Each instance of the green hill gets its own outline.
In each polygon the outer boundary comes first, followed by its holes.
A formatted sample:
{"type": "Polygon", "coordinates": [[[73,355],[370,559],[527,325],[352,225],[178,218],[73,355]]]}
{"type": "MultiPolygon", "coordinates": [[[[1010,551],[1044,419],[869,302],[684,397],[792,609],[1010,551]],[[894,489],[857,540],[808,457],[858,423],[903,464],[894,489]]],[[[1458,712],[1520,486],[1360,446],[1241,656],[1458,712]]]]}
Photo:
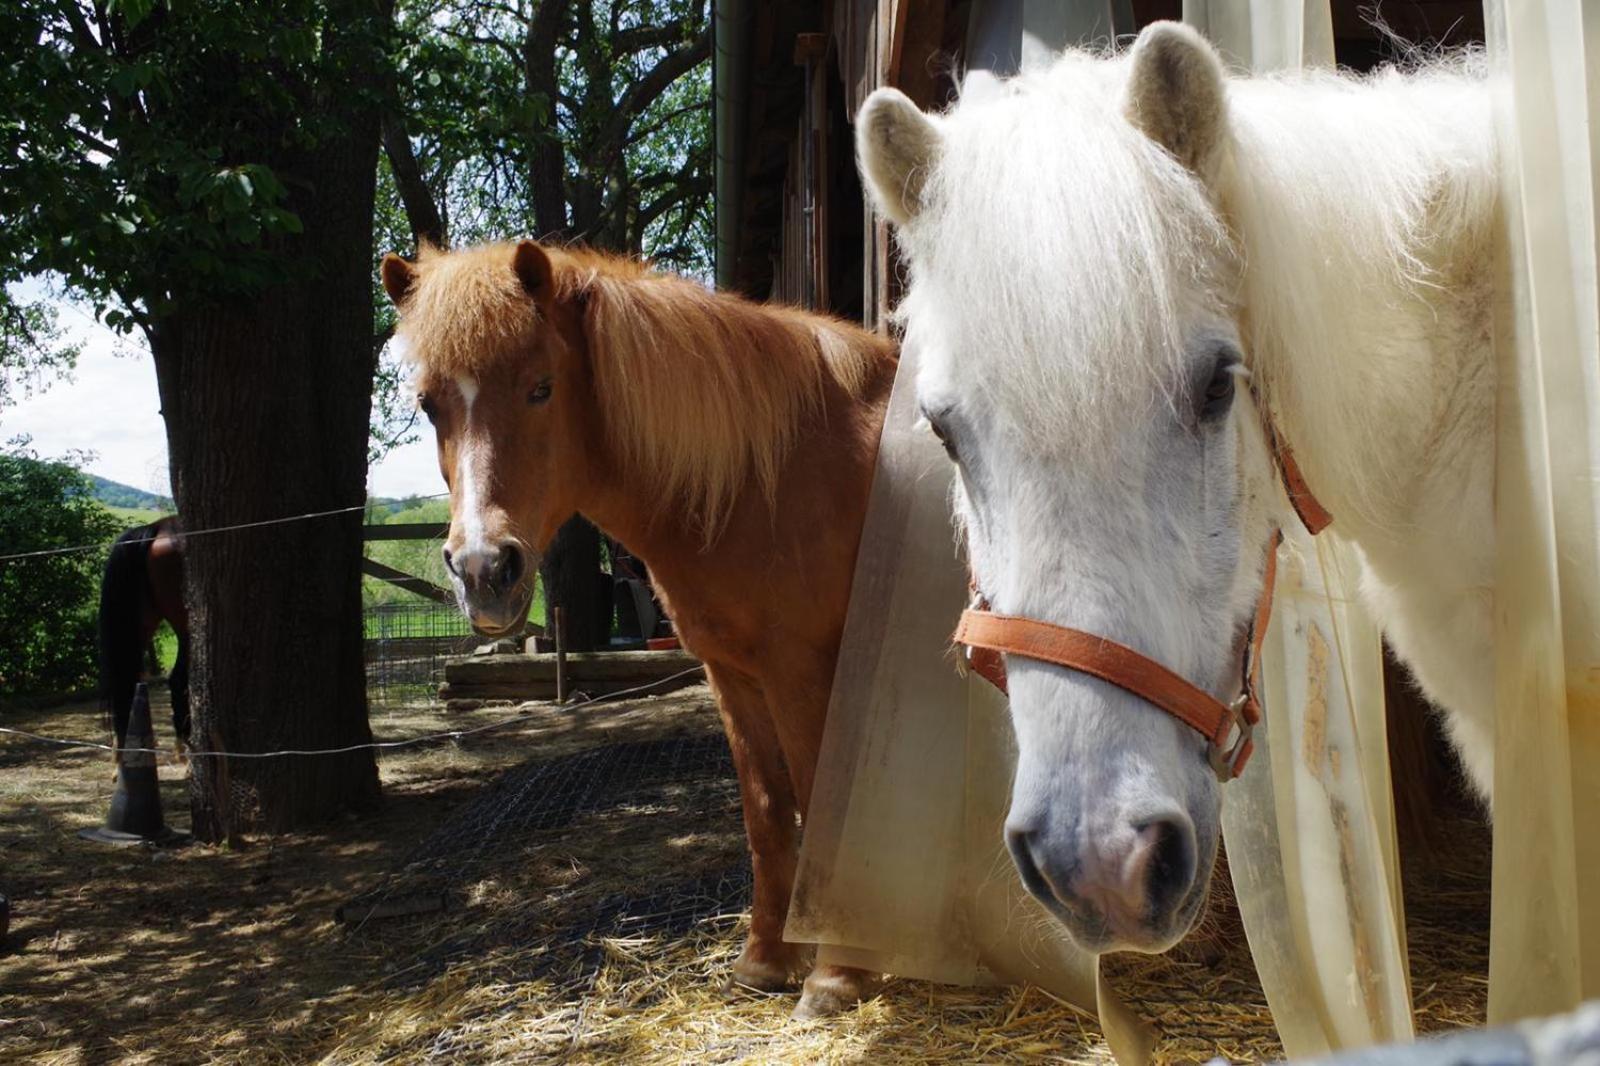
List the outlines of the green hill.
{"type": "Polygon", "coordinates": [[[86,473],[93,487],[92,491],[94,498],[112,508],[141,511],[156,511],[170,514],[175,508],[171,499],[95,475],[86,473]]]}

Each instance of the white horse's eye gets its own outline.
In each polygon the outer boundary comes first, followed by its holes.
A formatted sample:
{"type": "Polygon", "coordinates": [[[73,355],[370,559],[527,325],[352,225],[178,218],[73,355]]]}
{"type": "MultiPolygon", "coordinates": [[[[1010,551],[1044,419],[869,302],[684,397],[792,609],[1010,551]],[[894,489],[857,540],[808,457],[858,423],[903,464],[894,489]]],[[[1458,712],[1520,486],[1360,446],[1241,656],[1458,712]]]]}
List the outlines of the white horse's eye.
{"type": "Polygon", "coordinates": [[[942,424],[940,420],[927,412],[923,410],[921,418],[937,438],[951,460],[958,461],[956,449],[946,429],[942,424]]]}
{"type": "Polygon", "coordinates": [[[1238,366],[1237,360],[1227,355],[1218,358],[1203,397],[1200,410],[1200,416],[1203,421],[1215,420],[1226,414],[1231,406],[1234,395],[1238,366]]]}

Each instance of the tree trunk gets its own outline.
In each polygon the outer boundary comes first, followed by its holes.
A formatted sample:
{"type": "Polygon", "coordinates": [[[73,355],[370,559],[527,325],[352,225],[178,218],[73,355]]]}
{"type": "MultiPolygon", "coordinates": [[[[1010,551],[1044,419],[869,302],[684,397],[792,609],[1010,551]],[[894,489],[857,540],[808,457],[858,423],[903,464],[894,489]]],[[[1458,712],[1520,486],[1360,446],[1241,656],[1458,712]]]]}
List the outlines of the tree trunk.
{"type": "MultiPolygon", "coordinates": [[[[188,530],[199,530],[352,507],[350,512],[189,538],[185,554],[185,589],[191,629],[190,683],[196,749],[238,752],[340,748],[371,742],[365,695],[360,579],[369,409],[373,377],[372,224],[379,119],[371,97],[351,92],[341,134],[303,155],[273,162],[294,193],[288,205],[304,223],[304,233],[281,248],[286,259],[306,264],[299,280],[273,285],[251,300],[182,308],[150,332],[167,429],[175,498],[188,530]]],[[[249,759],[195,758],[190,771],[193,832],[201,840],[222,842],[249,828],[276,832],[375,806],[380,793],[374,752],[366,748],[342,754],[249,759]]]]}
{"type": "Polygon", "coordinates": [[[542,98],[546,103],[545,117],[528,131],[529,181],[531,205],[539,238],[560,241],[569,235],[564,192],[565,152],[557,127],[556,112],[559,87],[557,51],[567,18],[568,0],[541,0],[523,42],[524,85],[531,97],[542,98]]]}
{"type": "Polygon", "coordinates": [[[591,651],[603,647],[609,642],[613,608],[612,581],[601,569],[600,535],[595,526],[575,515],[559,528],[542,562],[540,575],[546,591],[545,626],[552,639],[556,631],[554,608],[563,608],[562,644],[567,651],[591,651]]]}

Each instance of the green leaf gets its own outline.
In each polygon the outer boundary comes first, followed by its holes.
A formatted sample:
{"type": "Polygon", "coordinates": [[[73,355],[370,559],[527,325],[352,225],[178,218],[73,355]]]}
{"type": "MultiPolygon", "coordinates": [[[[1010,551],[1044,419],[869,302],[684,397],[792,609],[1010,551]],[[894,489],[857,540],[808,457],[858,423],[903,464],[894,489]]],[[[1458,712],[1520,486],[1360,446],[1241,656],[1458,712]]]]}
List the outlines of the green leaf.
{"type": "Polygon", "coordinates": [[[153,9],[153,0],[113,0],[108,6],[110,10],[121,14],[124,20],[126,29],[130,31],[134,29],[148,17],[153,9]]]}

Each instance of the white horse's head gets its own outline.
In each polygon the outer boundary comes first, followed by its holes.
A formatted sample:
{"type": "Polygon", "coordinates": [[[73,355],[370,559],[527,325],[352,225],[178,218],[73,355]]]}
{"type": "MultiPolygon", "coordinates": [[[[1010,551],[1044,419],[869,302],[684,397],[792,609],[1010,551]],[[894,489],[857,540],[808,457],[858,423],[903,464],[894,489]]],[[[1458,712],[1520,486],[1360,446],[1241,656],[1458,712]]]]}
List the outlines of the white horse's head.
{"type": "MultiPolygon", "coordinates": [[[[1233,294],[1239,265],[1211,189],[1228,156],[1225,80],[1216,54],[1196,33],[1176,24],[1157,24],[1118,60],[1070,53],[1052,68],[968,97],[943,116],[926,116],[894,89],[875,92],[857,118],[860,165],[882,212],[895,224],[911,270],[902,320],[921,361],[917,386],[923,414],[960,469],[956,502],[975,580],[995,610],[1088,631],[1128,645],[1226,703],[1239,692],[1242,644],[1262,582],[1263,546],[1270,534],[1272,469],[1252,403],[1233,294]]],[[[1187,933],[1203,907],[1219,835],[1219,785],[1201,735],[1145,701],[1082,673],[1014,655],[1007,664],[1019,754],[1006,839],[1025,883],[1088,949],[1163,950],[1187,933]]]]}

